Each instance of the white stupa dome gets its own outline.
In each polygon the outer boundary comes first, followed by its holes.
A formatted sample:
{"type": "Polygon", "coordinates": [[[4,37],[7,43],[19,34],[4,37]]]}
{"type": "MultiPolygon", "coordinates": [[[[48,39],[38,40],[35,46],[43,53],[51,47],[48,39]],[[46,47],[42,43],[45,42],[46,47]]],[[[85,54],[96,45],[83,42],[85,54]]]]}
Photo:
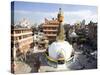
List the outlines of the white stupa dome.
{"type": "Polygon", "coordinates": [[[73,50],[72,45],[71,45],[66,41],[57,41],[55,42],[54,42],[50,45],[48,49],[49,55],[50,57],[56,60],[58,59],[59,54],[62,54],[62,57],[63,55],[66,62],[71,56],[73,50]]]}

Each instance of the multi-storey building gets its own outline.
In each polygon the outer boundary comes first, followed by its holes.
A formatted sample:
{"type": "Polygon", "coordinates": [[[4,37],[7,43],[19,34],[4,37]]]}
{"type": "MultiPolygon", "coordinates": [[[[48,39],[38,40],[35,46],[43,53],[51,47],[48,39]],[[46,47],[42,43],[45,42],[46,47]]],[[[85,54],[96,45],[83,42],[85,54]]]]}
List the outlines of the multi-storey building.
{"type": "Polygon", "coordinates": [[[18,53],[26,54],[28,50],[29,52],[30,48],[33,46],[33,38],[32,33],[33,35],[32,30],[33,29],[25,28],[13,28],[11,31],[11,46],[13,58],[14,56],[15,58],[18,53]]]}
{"type": "Polygon", "coordinates": [[[43,31],[45,35],[48,39],[50,41],[55,41],[56,39],[57,33],[59,33],[58,29],[59,31],[59,26],[63,24],[60,24],[60,21],[62,23],[64,19],[63,13],[60,7],[59,10],[59,11],[57,15],[57,18],[52,18],[52,20],[49,20],[45,18],[45,21],[42,26],[43,27],[43,31]]]}
{"type": "Polygon", "coordinates": [[[55,40],[57,35],[59,25],[59,21],[58,20],[53,18],[52,20],[45,19],[45,23],[43,23],[42,28],[43,26],[43,31],[46,37],[50,40],[55,40]]]}

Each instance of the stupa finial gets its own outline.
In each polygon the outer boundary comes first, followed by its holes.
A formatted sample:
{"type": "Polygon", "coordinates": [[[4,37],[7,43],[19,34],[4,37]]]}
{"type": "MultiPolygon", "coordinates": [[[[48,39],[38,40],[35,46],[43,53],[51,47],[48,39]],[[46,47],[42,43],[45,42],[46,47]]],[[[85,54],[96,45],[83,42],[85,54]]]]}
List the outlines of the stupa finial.
{"type": "Polygon", "coordinates": [[[59,22],[63,22],[64,18],[63,13],[61,8],[59,8],[59,11],[57,17],[59,22]]]}

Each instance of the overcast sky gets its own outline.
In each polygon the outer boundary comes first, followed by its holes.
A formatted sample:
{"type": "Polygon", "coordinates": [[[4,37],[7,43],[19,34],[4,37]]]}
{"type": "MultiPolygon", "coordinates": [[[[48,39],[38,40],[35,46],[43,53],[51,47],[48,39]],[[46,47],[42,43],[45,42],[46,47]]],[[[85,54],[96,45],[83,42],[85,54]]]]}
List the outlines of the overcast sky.
{"type": "MultiPolygon", "coordinates": [[[[62,8],[62,10],[64,13],[64,23],[73,24],[78,21],[82,21],[84,18],[86,21],[86,23],[89,23],[91,19],[93,22],[97,22],[97,20],[98,8],[95,6],[78,5],[64,4],[56,4],[46,3],[42,3],[26,2],[20,2],[16,1],[18,2],[14,2],[14,6],[12,4],[12,7],[14,7],[14,20],[15,23],[19,21],[23,18],[25,18],[29,20],[30,22],[34,24],[35,23],[39,24],[44,22],[44,18],[51,19],[54,17],[55,19],[57,16],[59,8],[62,8]]],[[[13,13],[13,8],[12,10],[13,13]]]]}

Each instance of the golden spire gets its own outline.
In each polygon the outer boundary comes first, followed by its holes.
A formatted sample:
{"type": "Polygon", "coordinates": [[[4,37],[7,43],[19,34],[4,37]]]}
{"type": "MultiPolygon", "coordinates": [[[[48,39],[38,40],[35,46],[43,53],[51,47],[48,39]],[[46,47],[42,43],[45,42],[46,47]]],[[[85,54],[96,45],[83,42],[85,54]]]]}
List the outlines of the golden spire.
{"type": "Polygon", "coordinates": [[[56,40],[59,41],[64,41],[65,40],[65,36],[64,33],[65,33],[63,25],[59,25],[57,36],[56,40]]]}
{"type": "Polygon", "coordinates": [[[58,18],[59,24],[57,36],[56,40],[59,41],[64,41],[65,39],[65,37],[64,32],[65,34],[64,28],[62,24],[63,20],[64,20],[64,16],[63,16],[61,8],[59,8],[58,18]]]}

